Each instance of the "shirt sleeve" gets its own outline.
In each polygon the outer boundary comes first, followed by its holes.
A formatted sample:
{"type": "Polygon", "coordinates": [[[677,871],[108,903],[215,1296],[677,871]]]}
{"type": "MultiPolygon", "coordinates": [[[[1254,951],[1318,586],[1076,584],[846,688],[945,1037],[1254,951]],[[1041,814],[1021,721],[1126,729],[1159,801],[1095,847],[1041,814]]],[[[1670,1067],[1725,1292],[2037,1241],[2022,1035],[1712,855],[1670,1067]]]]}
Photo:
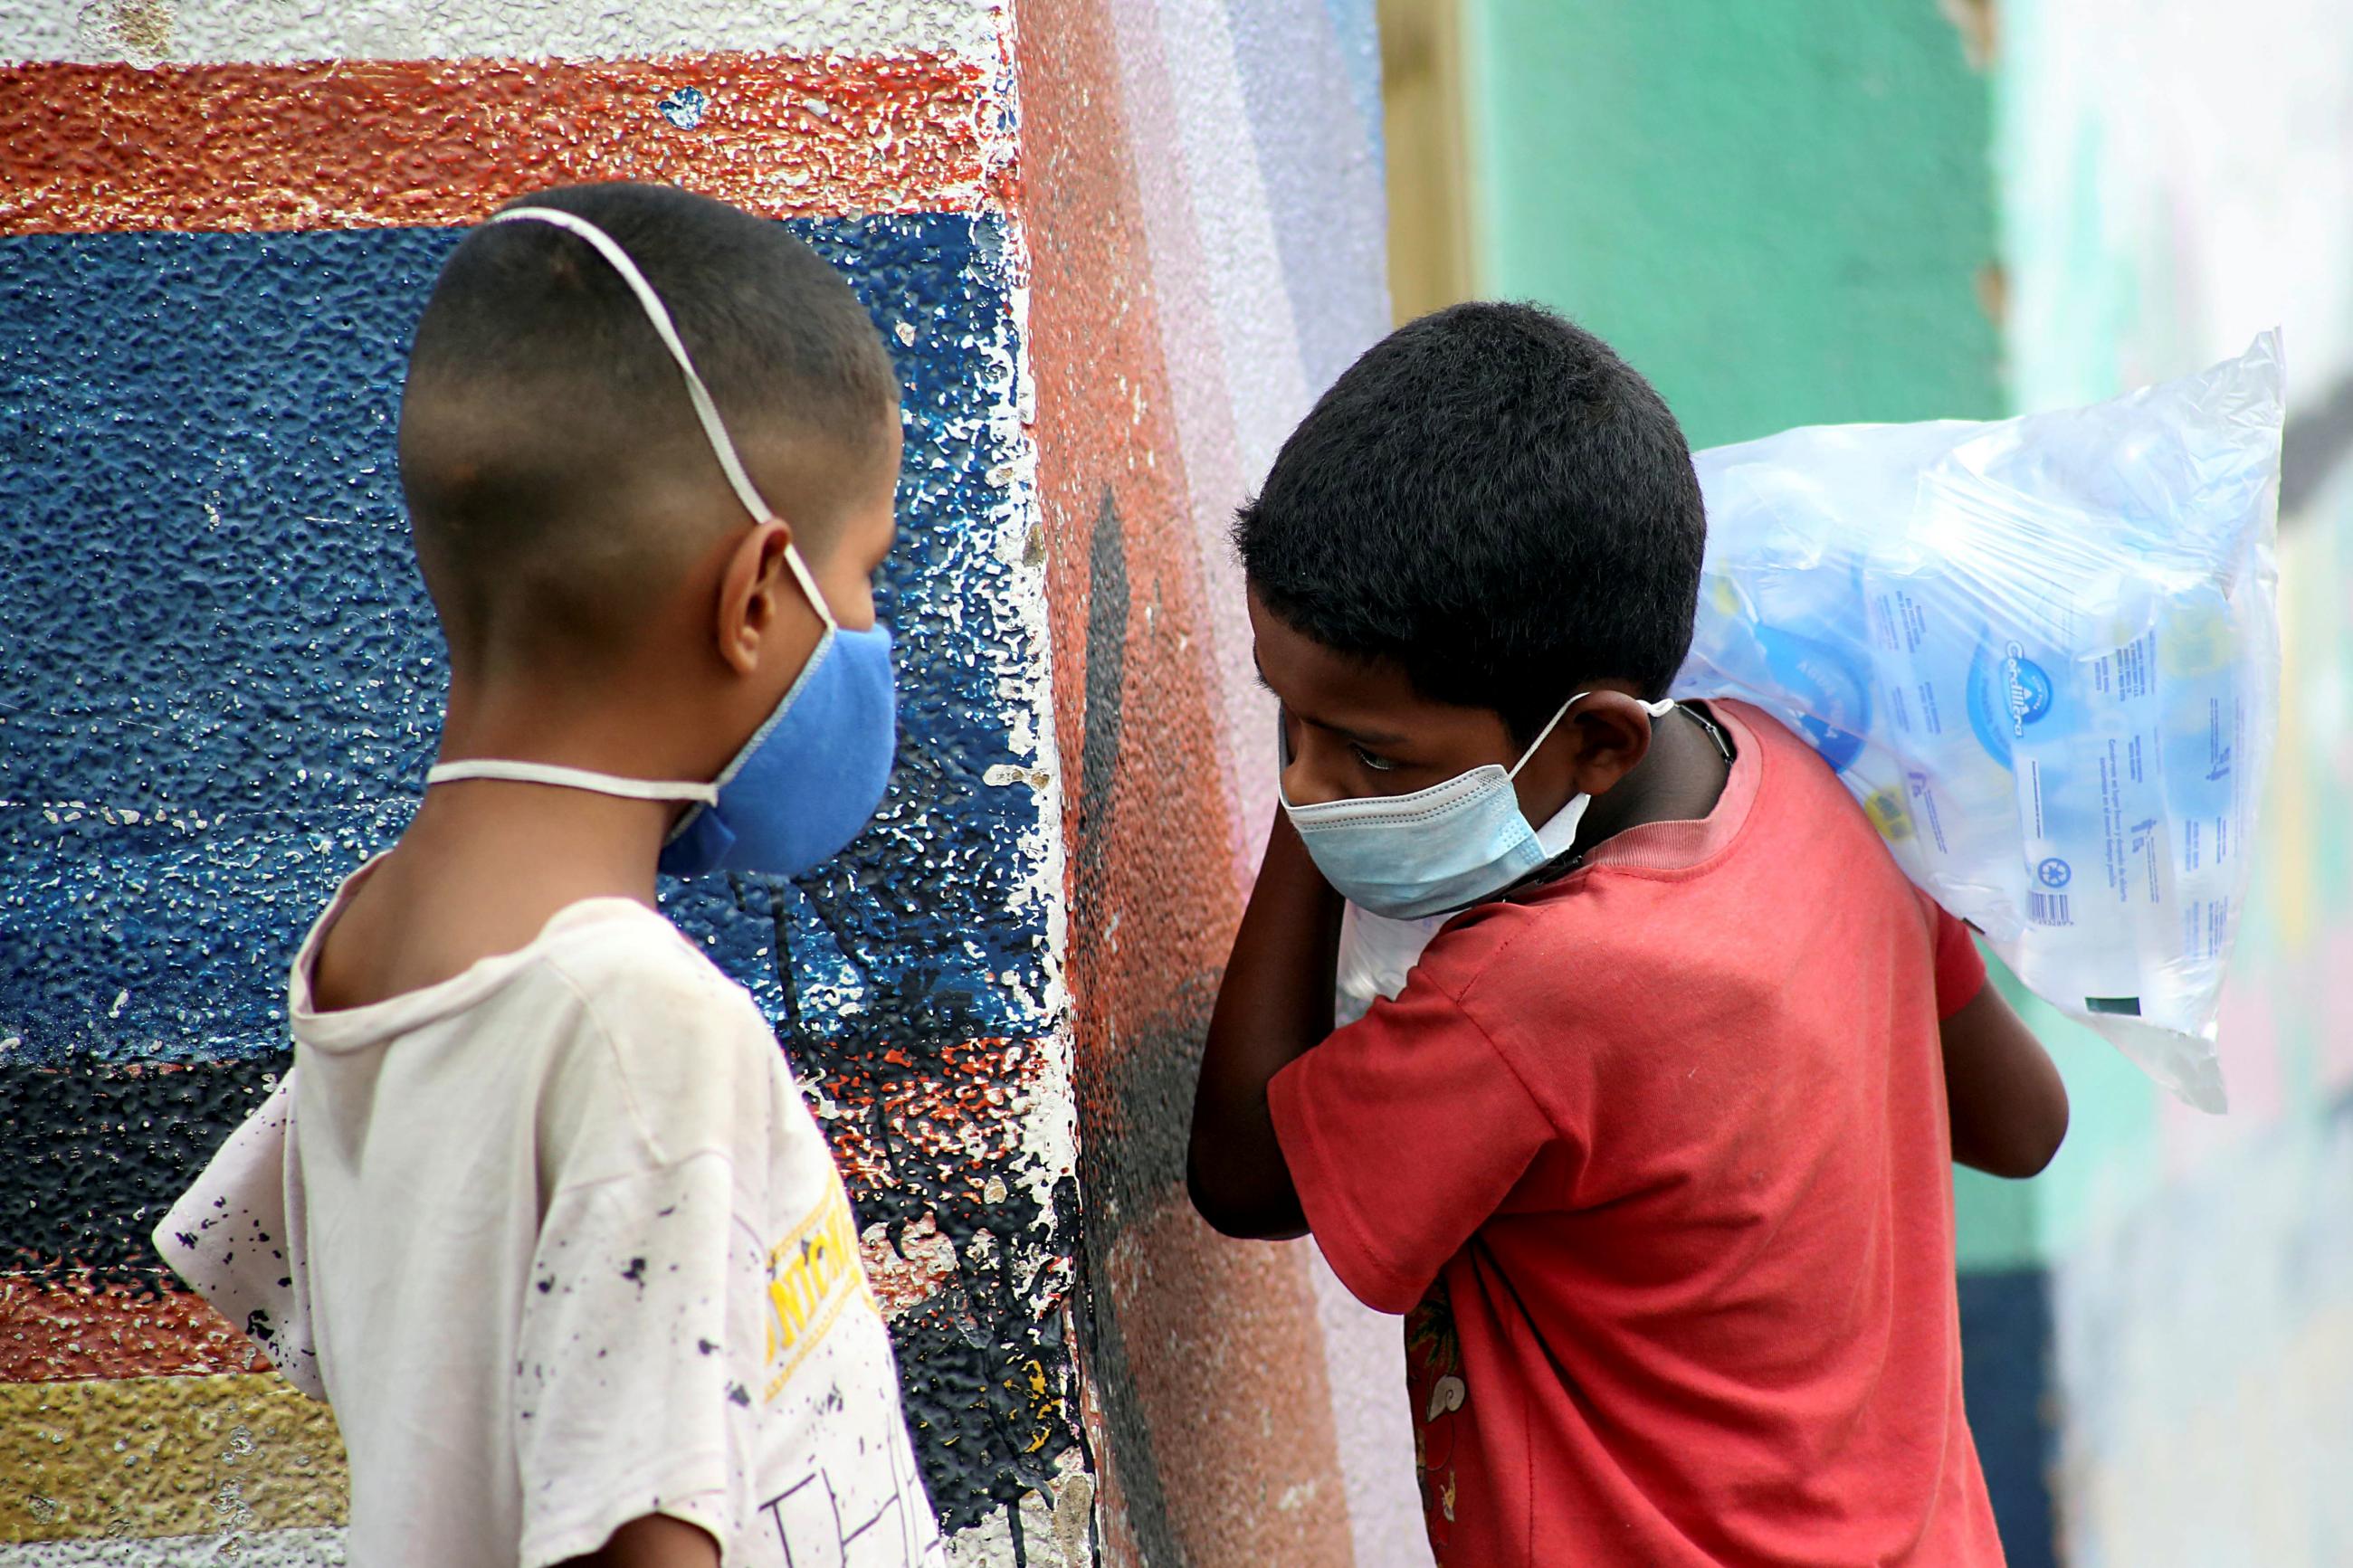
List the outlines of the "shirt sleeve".
{"type": "Polygon", "coordinates": [[[1279,1142],[1311,1229],[1338,1277],[1366,1306],[1402,1314],[1419,1301],[1440,1271],[1512,1192],[1555,1131],[1486,1032],[1451,998],[1417,975],[1396,1000],[1381,1003],[1278,1073],[1269,1085],[1270,1108],[1279,1142]]]}
{"type": "Polygon", "coordinates": [[[314,1400],[328,1397],[316,1353],[310,1310],[303,1205],[296,1150],[294,1069],[290,1068],[267,1099],[229,1137],[152,1234],[153,1245],[174,1271],[227,1321],[243,1330],[290,1383],[314,1400]]]}
{"type": "Polygon", "coordinates": [[[740,1418],[752,1396],[730,1377],[728,1288],[739,1234],[733,1219],[733,1174],[726,1156],[711,1151],[652,1171],[560,1190],[549,1203],[533,1259],[518,1342],[512,1412],[523,1502],[522,1568],[559,1563],[597,1550],[621,1524],[657,1511],[698,1524],[725,1543],[742,1510],[743,1458],[749,1439],[740,1418]]]}
{"type": "Polygon", "coordinates": [[[1987,967],[1968,926],[1922,894],[1923,901],[1928,904],[1934,921],[1934,963],[1937,1016],[1940,1022],[1950,1017],[1976,998],[1987,982],[1987,967]]]}

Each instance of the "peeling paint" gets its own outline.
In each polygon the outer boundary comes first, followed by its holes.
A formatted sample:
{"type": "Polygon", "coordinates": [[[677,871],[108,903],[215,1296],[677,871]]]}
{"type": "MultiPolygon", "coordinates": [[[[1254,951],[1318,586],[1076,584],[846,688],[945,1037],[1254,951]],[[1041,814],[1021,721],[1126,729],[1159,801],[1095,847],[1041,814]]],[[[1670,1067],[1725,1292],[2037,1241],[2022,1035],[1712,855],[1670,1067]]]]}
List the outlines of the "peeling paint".
{"type": "Polygon", "coordinates": [[[0,1496],[0,1532],[20,1542],[113,1535],[243,1534],[342,1523],[343,1457],[331,1414],[271,1376],[223,1375],[0,1385],[0,1468],[13,1482],[0,1496]]]}
{"type": "Polygon", "coordinates": [[[1001,195],[1003,125],[989,78],[973,63],[927,55],[860,61],[767,53],[728,53],[678,59],[598,62],[479,59],[264,67],[224,65],[140,68],[47,64],[0,65],[0,143],[12,176],[0,194],[0,234],[332,229],[471,224],[518,193],[575,180],[669,181],[773,216],[979,210],[1001,195]]]}

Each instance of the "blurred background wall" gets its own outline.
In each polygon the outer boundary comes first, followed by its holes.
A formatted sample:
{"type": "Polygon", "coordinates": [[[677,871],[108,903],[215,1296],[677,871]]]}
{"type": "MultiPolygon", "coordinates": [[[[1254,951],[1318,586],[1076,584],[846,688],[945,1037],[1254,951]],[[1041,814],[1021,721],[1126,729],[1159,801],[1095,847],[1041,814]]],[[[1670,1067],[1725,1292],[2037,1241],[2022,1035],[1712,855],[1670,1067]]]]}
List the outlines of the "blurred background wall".
{"type": "Polygon", "coordinates": [[[2353,837],[2335,804],[2353,786],[2353,11],[2317,0],[1831,0],[1759,7],[1675,0],[1386,0],[1393,291],[1399,318],[1472,294],[1541,299],[1575,314],[1657,381],[1698,447],[1806,423],[1989,416],[2093,400],[2237,353],[2262,327],[2284,323],[2291,375],[2280,559],[2287,646],[2286,706],[2253,892],[2221,1026],[2232,1114],[2212,1120],[2172,1103],[2106,1047],[2036,1005],[2028,1008],[2070,1080],[2074,1128],[2052,1171],[2025,1185],[1961,1175],[1957,1194],[1969,1408],[2013,1564],[2338,1564],[2353,1559],[2353,837]]]}

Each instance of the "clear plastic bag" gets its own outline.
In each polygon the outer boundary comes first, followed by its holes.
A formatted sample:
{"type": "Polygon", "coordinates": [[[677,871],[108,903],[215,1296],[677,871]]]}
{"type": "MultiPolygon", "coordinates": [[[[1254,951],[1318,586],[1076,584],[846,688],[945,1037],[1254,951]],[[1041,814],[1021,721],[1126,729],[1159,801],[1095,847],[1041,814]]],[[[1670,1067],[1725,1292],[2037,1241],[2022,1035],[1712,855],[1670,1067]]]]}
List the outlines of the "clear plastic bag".
{"type": "Polygon", "coordinates": [[[2223,968],[2245,896],[2254,816],[2276,730],[2279,653],[2274,542],[2283,404],[2279,339],[2266,332],[2242,356],[2198,374],[2088,407],[1995,422],[1808,427],[1696,456],[1709,515],[1707,565],[1694,648],[1676,694],[1753,701],[1804,735],[1853,791],[1913,880],[1983,933],[2030,989],[2096,1029],[2189,1103],[2218,1111],[2224,1100],[2213,1039],[2223,968]]]}

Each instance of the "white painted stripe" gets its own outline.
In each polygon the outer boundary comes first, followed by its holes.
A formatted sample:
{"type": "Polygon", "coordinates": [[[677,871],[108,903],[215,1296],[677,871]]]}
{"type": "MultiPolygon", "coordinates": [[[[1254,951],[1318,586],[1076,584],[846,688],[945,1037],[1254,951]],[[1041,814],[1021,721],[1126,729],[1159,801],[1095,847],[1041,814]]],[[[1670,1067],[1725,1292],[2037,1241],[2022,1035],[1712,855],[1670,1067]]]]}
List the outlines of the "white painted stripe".
{"type": "Polygon", "coordinates": [[[1006,0],[672,0],[661,5],[615,5],[609,0],[354,0],[330,5],[309,0],[34,0],[0,8],[0,60],[279,63],[323,59],[430,59],[474,57],[615,58],[723,50],[879,55],[920,51],[952,54],[995,68],[1006,0]]]}
{"type": "Polygon", "coordinates": [[[1217,753],[1229,804],[1229,841],[1237,885],[1248,886],[1275,801],[1271,699],[1257,685],[1240,570],[1226,542],[1233,509],[1261,482],[1281,443],[1309,407],[1310,397],[1267,194],[1233,53],[1235,41],[1222,0],[1136,0],[1113,8],[1126,121],[1152,263],[1152,289],[1193,512],[1201,604],[1225,732],[1217,753]]]}
{"type": "Polygon", "coordinates": [[[340,1527],[141,1539],[119,1538],[0,1545],[0,1568],[189,1568],[217,1563],[245,1568],[341,1568],[346,1562],[344,1532],[340,1527]]]}
{"type": "Polygon", "coordinates": [[[1319,1245],[1310,1241],[1309,1273],[1324,1350],[1355,1554],[1353,1568],[1430,1568],[1432,1554],[1420,1506],[1419,1478],[1407,1387],[1400,1321],[1364,1307],[1333,1271],[1319,1245]]]}

